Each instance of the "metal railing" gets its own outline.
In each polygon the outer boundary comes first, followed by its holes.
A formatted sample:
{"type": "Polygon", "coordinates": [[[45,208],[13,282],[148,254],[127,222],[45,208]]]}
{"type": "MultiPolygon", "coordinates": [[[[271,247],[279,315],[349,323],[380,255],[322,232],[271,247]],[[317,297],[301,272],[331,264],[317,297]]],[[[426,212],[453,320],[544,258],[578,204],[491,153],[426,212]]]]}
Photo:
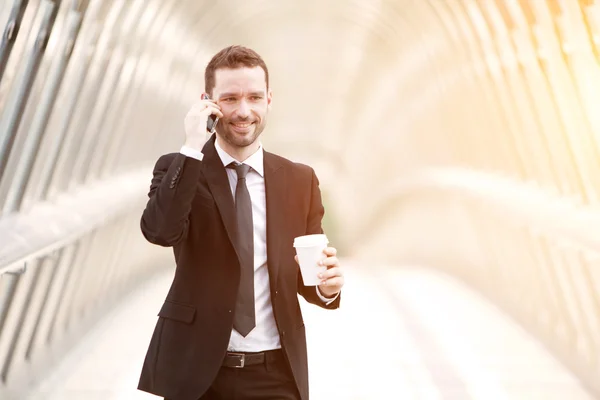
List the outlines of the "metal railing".
{"type": "Polygon", "coordinates": [[[90,232],[103,226],[108,222],[143,207],[145,198],[141,195],[147,188],[149,166],[144,171],[125,174],[105,182],[98,182],[83,188],[77,192],[59,196],[53,203],[38,203],[26,213],[15,213],[0,219],[0,241],[3,245],[0,249],[0,274],[24,271],[27,264],[63,248],[79,240],[90,232]]]}
{"type": "Polygon", "coordinates": [[[34,380],[48,367],[62,357],[72,342],[78,340],[99,317],[137,285],[158,269],[170,265],[169,253],[149,245],[139,234],[139,212],[146,200],[142,194],[147,186],[148,174],[146,168],[145,172],[128,174],[89,186],[73,194],[61,196],[53,203],[35,205],[27,214],[14,214],[0,220],[0,240],[3,244],[0,252],[0,299],[0,393],[3,398],[19,398],[29,381],[34,380]]]}
{"type": "Polygon", "coordinates": [[[173,0],[10,0],[0,2],[0,196],[0,399],[21,399],[29,386],[40,378],[107,310],[158,269],[173,264],[170,251],[149,245],[140,234],[139,221],[146,197],[156,156],[183,137],[179,126],[173,126],[171,121],[181,119],[200,85],[192,67],[202,48],[184,36],[194,21],[182,18],[198,7],[173,0]],[[181,46],[170,46],[176,40],[181,46]]]}

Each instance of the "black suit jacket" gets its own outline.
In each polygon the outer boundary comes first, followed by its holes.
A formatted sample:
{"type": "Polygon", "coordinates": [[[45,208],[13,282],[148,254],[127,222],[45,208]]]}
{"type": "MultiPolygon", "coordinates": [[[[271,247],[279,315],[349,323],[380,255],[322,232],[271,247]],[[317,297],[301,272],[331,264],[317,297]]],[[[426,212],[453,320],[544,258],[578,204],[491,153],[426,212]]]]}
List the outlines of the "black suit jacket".
{"type": "MultiPolygon", "coordinates": [[[[141,230],[148,241],[157,245],[173,247],[176,264],[175,276],[162,308],[144,361],[138,389],[169,398],[180,400],[197,400],[209,387],[216,376],[226,352],[233,324],[233,314],[240,275],[240,266],[234,243],[235,216],[234,203],[225,169],[216,151],[214,134],[203,148],[204,160],[200,161],[175,153],[161,156],[155,166],[149,194],[149,200],[141,218],[141,230]]],[[[264,170],[267,216],[267,257],[272,305],[284,352],[289,362],[302,399],[308,399],[308,374],[305,330],[297,293],[309,302],[325,308],[334,309],[339,307],[340,297],[326,307],[317,295],[314,286],[304,287],[294,256],[293,239],[297,236],[322,232],[321,222],[324,212],[317,178],[312,168],[264,151],[264,170]]]]}

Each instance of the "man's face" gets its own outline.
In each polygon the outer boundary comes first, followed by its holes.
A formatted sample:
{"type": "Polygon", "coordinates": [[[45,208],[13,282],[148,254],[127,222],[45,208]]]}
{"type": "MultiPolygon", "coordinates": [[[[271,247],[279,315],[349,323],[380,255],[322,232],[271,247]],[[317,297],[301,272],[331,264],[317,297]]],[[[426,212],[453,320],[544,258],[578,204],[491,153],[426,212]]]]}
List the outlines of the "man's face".
{"type": "Polygon", "coordinates": [[[264,70],[258,66],[251,68],[244,67],[233,69],[219,69],[215,71],[215,85],[212,98],[216,101],[221,108],[223,116],[216,125],[217,134],[229,144],[238,148],[246,147],[254,143],[265,128],[267,116],[271,106],[272,93],[267,90],[264,70]]]}

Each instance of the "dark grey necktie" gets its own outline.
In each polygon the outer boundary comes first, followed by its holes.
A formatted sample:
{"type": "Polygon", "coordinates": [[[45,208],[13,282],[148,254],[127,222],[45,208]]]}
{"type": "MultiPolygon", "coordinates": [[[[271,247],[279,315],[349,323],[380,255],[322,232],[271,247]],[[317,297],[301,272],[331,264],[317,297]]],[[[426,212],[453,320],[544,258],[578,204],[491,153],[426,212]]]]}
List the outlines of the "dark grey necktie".
{"type": "Polygon", "coordinates": [[[251,166],[243,164],[237,165],[233,163],[227,167],[235,168],[238,177],[235,195],[235,202],[237,226],[237,232],[236,239],[241,263],[240,280],[234,317],[234,329],[245,337],[255,326],[254,283],[254,251],[253,228],[252,207],[251,200],[246,183],[246,176],[251,166]]]}

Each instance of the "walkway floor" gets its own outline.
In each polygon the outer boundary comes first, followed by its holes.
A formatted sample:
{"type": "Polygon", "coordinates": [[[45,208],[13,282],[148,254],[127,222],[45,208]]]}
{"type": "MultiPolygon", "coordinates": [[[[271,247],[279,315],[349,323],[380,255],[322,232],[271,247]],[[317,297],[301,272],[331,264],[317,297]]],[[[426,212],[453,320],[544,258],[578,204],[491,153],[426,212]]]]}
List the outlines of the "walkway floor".
{"type": "MultiPolygon", "coordinates": [[[[414,268],[363,268],[346,262],[346,286],[341,309],[331,312],[302,302],[308,338],[312,400],[378,400],[383,399],[414,400],[467,400],[471,399],[492,400],[577,400],[592,399],[574,378],[531,337],[496,308],[459,282],[435,272],[414,268]]],[[[159,308],[170,283],[171,276],[168,272],[148,283],[98,325],[32,393],[29,399],[64,400],[148,400],[159,398],[136,390],[140,368],[159,308]]]]}

